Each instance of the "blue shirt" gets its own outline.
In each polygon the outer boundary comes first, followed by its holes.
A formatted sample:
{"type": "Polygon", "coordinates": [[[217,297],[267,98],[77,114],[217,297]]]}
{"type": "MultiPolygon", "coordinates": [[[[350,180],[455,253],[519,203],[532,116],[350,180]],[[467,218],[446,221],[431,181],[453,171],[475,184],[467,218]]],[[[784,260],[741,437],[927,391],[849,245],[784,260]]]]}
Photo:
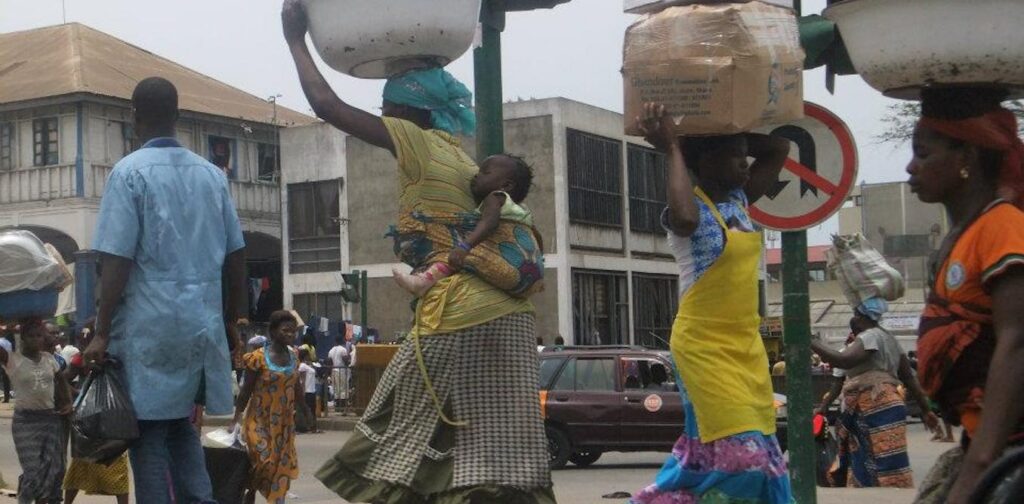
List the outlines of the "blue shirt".
{"type": "Polygon", "coordinates": [[[224,331],[221,276],[226,255],[244,247],[241,227],[229,192],[228,181],[221,170],[168,137],[152,140],[116,164],[108,180],[101,203],[93,248],[104,253],[127,258],[134,262],[123,297],[112,322],[108,352],[122,360],[125,382],[139,420],[159,420],[187,418],[202,392],[202,402],[210,414],[228,414],[232,412],[231,361],[224,331]]]}

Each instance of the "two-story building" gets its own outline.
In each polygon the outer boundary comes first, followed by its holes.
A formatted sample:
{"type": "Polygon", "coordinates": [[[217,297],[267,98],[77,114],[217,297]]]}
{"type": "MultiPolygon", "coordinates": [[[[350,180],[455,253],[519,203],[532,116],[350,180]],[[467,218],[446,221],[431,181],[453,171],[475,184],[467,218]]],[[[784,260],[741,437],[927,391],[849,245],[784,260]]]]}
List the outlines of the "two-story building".
{"type": "Polygon", "coordinates": [[[281,218],[279,188],[280,157],[278,131],[285,126],[313,123],[314,119],[248,93],[84,25],[73,23],[0,35],[0,226],[32,230],[44,240],[54,244],[70,264],[76,260],[75,252],[90,247],[105,181],[113,165],[135,147],[130,100],[137,82],[152,75],[167,78],[178,88],[181,114],[176,138],[185,146],[224,168],[244,228],[255,307],[259,313],[281,305],[281,218]]]}

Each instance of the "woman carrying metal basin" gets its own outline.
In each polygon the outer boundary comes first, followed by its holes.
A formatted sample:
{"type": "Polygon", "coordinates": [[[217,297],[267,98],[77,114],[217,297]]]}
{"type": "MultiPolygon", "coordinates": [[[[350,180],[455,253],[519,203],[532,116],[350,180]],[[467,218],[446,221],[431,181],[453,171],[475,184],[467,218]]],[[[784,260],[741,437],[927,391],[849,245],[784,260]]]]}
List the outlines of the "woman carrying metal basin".
{"type": "MultiPolygon", "coordinates": [[[[538,375],[533,306],[528,300],[513,297],[474,276],[459,273],[441,280],[420,299],[412,334],[388,366],[368,408],[346,445],[316,473],[324,484],[347,501],[399,504],[445,502],[553,503],[547,449],[537,392],[538,375]]],[[[383,118],[355,108],[338,99],[316,67],[305,42],[308,18],[301,2],[287,0],[282,11],[283,28],[306,96],[317,116],[341,130],[372,145],[388,150],[397,158],[400,189],[398,232],[414,232],[420,224],[413,213],[472,211],[476,206],[469,187],[478,167],[460,147],[455,135],[474,131],[470,91],[441,68],[409,72],[390,79],[384,88],[383,118]]]]}
{"type": "Polygon", "coordinates": [[[965,504],[985,471],[1008,446],[1024,443],[1024,365],[1024,279],[1024,146],[1018,136],[1018,125],[1014,114],[1000,105],[1004,92],[980,89],[926,90],[922,91],[922,116],[913,135],[913,158],[907,168],[911,189],[923,203],[942,203],[950,217],[951,229],[930,265],[931,290],[919,329],[919,379],[927,394],[938,403],[944,417],[965,428],[961,446],[942,456],[919,489],[917,503],[965,504]]]}

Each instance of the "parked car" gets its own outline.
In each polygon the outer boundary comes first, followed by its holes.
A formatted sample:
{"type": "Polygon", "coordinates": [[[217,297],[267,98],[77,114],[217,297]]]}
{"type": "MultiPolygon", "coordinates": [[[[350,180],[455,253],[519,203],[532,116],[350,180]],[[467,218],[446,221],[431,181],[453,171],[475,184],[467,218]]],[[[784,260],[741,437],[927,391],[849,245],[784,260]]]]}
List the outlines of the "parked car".
{"type": "MultiPolygon", "coordinates": [[[[581,467],[589,466],[598,460],[604,452],[670,451],[683,431],[684,415],[673,362],[668,352],[632,346],[591,346],[587,347],[549,347],[540,353],[540,393],[552,469],[562,468],[569,462],[581,467]]],[[[784,397],[776,395],[777,425],[780,443],[785,443],[786,423],[784,397]]]]}

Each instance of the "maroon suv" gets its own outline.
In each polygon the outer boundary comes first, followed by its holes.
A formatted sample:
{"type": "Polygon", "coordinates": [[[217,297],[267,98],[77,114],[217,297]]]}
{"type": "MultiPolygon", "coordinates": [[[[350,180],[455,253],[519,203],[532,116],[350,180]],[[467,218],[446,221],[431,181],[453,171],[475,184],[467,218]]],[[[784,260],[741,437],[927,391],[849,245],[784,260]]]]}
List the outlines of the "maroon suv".
{"type": "MultiPolygon", "coordinates": [[[[670,451],[683,431],[684,416],[681,399],[675,380],[676,373],[669,353],[640,347],[549,347],[540,353],[540,392],[552,469],[563,468],[569,460],[579,467],[586,467],[597,461],[603,452],[670,451]]],[[[780,441],[784,442],[786,426],[784,408],[780,408],[778,422],[780,441]]]]}

